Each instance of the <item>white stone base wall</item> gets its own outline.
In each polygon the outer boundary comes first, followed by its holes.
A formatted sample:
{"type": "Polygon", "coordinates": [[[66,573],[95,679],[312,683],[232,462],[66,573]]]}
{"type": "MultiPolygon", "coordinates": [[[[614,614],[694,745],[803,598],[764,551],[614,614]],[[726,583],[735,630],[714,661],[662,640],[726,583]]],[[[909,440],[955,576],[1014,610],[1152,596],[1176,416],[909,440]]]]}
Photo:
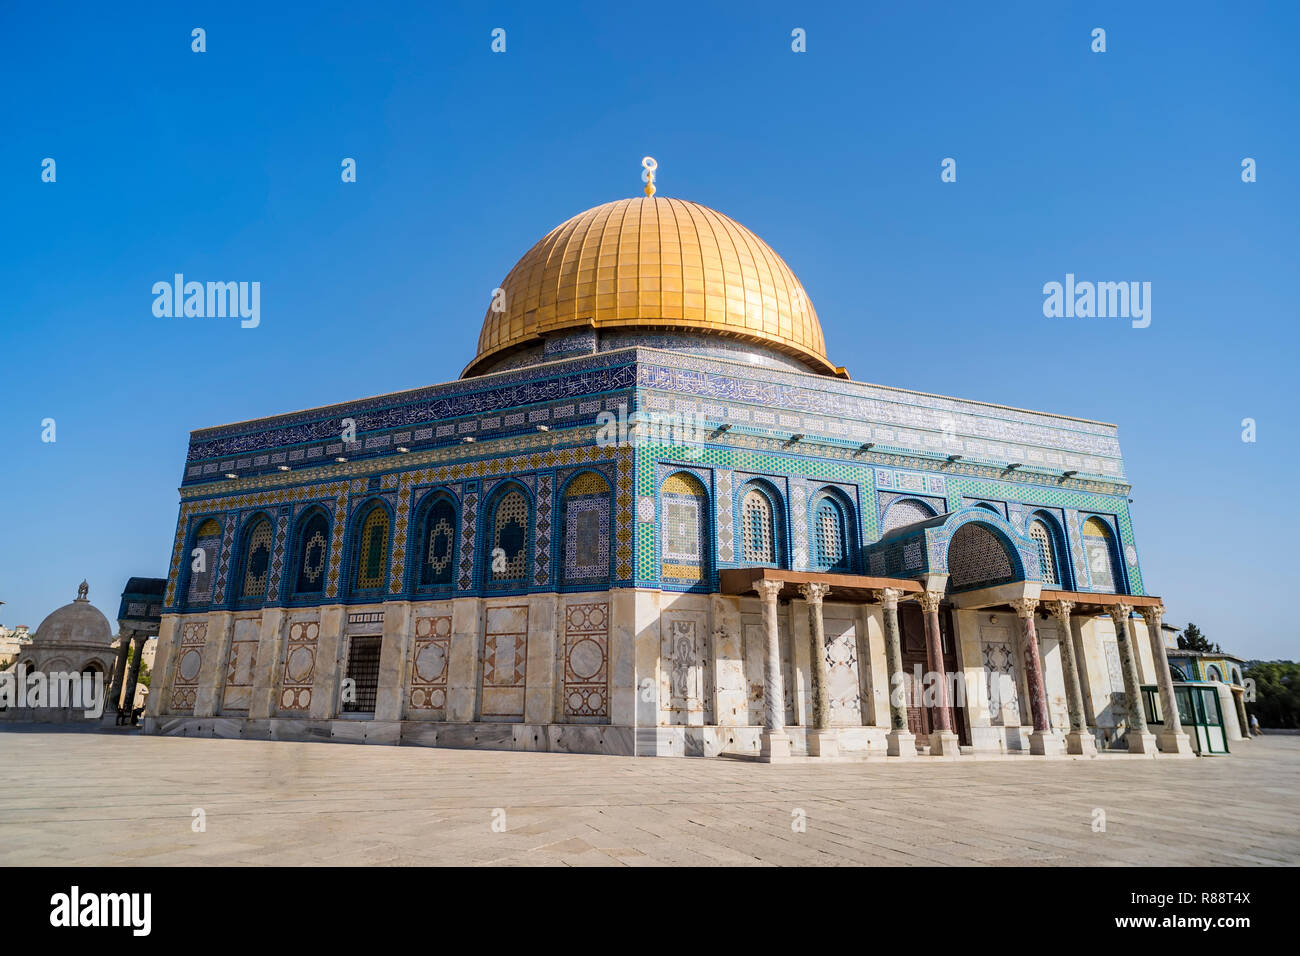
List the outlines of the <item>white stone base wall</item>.
{"type": "MultiPolygon", "coordinates": [[[[619,588],[611,591],[230,612],[164,616],[146,726],[148,733],[665,756],[757,755],[764,709],[762,613],[757,598],[619,588]],[[345,714],[340,700],[351,642],[358,638],[381,639],[377,698],[374,714],[345,714]]],[[[843,755],[884,755],[890,715],[880,607],[827,602],[824,607],[832,727],[843,755]]],[[[995,713],[975,700],[963,712],[973,750],[991,754],[1029,753],[1029,697],[1014,631],[985,611],[954,613],[958,664],[969,688],[987,682],[986,653],[998,652],[1017,693],[995,713]]],[[[807,603],[796,599],[778,607],[785,718],[794,754],[807,754],[806,731],[813,717],[813,653],[807,603]]],[[[1085,630],[1085,693],[1093,702],[1099,743],[1103,743],[1110,700],[1104,693],[1100,625],[1085,630]]],[[[1060,655],[1043,654],[1053,730],[1065,733],[1060,655]]],[[[1042,641],[1050,645],[1064,636],[1052,631],[1042,641]]]]}

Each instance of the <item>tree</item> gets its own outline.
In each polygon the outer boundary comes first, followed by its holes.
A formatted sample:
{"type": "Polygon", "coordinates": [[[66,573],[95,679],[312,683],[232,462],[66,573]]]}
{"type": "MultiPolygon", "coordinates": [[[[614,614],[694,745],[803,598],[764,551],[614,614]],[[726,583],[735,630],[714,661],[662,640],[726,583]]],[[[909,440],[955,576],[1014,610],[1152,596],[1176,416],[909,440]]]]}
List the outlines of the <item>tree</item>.
{"type": "Polygon", "coordinates": [[[1211,643],[1194,623],[1189,622],[1182,634],[1178,637],[1177,642],[1179,649],[1199,651],[1209,653],[1222,653],[1219,645],[1211,643]]]}
{"type": "Polygon", "coordinates": [[[1255,700],[1247,704],[1247,710],[1257,716],[1263,728],[1300,728],[1300,663],[1287,661],[1260,662],[1256,661],[1248,664],[1243,678],[1255,684],[1255,700]]]}

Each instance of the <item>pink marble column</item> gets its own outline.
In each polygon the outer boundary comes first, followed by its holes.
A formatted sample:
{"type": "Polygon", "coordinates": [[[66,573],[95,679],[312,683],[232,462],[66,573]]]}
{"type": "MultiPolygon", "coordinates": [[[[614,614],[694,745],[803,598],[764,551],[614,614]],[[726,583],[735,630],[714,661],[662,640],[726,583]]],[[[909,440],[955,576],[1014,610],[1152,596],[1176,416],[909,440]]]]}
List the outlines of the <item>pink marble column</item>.
{"type": "Polygon", "coordinates": [[[1020,621],[1023,657],[1030,695],[1031,711],[1034,729],[1038,733],[1046,732],[1050,729],[1048,715],[1045,687],[1033,615],[1038,603],[1037,599],[1024,598],[1010,602],[1020,621]]]}
{"type": "Polygon", "coordinates": [[[959,742],[953,726],[952,716],[949,709],[948,684],[949,676],[944,667],[941,632],[938,612],[943,592],[926,590],[917,597],[922,607],[926,642],[927,664],[931,679],[936,683],[935,705],[931,712],[935,715],[936,725],[930,735],[930,755],[938,757],[960,757],[959,742]]]}
{"type": "Polygon", "coordinates": [[[1030,696],[1033,732],[1030,736],[1031,753],[1041,755],[1059,754],[1065,751],[1064,742],[1051,732],[1049,720],[1044,678],[1033,616],[1038,604],[1038,598],[1022,598],[1010,602],[1020,621],[1023,657],[1030,696]]]}
{"type": "Polygon", "coordinates": [[[936,716],[938,729],[947,732],[953,731],[949,708],[947,675],[944,666],[941,634],[938,611],[942,597],[941,592],[925,591],[918,598],[922,608],[926,642],[927,668],[931,675],[937,675],[936,716]]]}

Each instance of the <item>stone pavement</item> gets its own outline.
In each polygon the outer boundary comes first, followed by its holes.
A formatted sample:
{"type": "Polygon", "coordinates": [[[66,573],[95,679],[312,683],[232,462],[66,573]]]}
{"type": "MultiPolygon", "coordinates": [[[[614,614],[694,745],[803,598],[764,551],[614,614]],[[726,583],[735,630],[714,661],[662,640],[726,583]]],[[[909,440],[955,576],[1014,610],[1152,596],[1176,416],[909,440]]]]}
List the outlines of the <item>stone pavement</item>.
{"type": "Polygon", "coordinates": [[[1106,757],[1089,761],[1010,758],[1004,760],[761,764],[729,759],[638,758],[310,743],[150,737],[11,727],[0,731],[0,865],[172,864],[847,865],[916,864],[991,865],[1271,865],[1300,863],[1300,736],[1267,736],[1238,744],[1232,757],[1159,761],[1106,757]],[[207,832],[192,831],[194,809],[204,810],[207,832]],[[1105,833],[1092,829],[1097,809],[1105,813],[1105,833]]]}

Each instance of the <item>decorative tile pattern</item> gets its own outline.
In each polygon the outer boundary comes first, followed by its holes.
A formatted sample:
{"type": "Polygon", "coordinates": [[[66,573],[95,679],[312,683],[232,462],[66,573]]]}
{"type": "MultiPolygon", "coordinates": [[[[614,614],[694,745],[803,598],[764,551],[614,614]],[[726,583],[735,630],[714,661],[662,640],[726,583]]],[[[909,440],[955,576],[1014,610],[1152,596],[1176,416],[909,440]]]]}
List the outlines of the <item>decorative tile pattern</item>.
{"type": "Polygon", "coordinates": [[[526,682],[528,607],[524,606],[490,607],[486,610],[481,691],[482,719],[517,722],[523,720],[526,682]]]}
{"type": "MultiPolygon", "coordinates": [[[[221,550],[221,555],[214,597],[214,603],[222,603],[225,599],[226,584],[231,560],[235,528],[238,522],[236,514],[226,518],[221,550]]],[[[177,578],[174,567],[169,579],[173,581],[177,578]]]]}
{"type": "Polygon", "coordinates": [[[255,677],[260,634],[259,621],[255,619],[238,619],[234,624],[226,670],[225,684],[222,701],[222,713],[245,712],[249,709],[255,677]]]}
{"type": "Polygon", "coordinates": [[[661,625],[663,666],[661,670],[661,722],[669,724],[703,724],[706,701],[707,653],[696,619],[673,615],[665,617],[661,625]]]}
{"type": "Polygon", "coordinates": [[[863,723],[856,628],[852,623],[825,620],[826,642],[824,649],[828,667],[828,695],[830,706],[830,721],[832,725],[844,725],[859,726],[863,723]]]}
{"type": "Polygon", "coordinates": [[[538,475],[536,490],[536,501],[537,513],[534,534],[534,565],[533,584],[540,587],[546,585],[550,579],[550,562],[551,558],[554,476],[550,474],[538,475]]]}
{"type": "Polygon", "coordinates": [[[478,498],[477,485],[471,484],[466,486],[462,504],[461,529],[461,552],[459,586],[462,592],[472,591],[474,584],[476,515],[478,498]]]}
{"type": "Polygon", "coordinates": [[[791,550],[791,568],[805,570],[809,568],[809,557],[810,553],[807,517],[807,491],[804,478],[797,476],[790,479],[791,522],[792,533],[791,550]]]}
{"type": "Polygon", "coordinates": [[[289,519],[288,508],[284,507],[277,519],[273,553],[270,571],[270,577],[267,592],[269,599],[275,600],[279,596],[280,584],[284,566],[284,560],[289,519]]]}
{"type": "Polygon", "coordinates": [[[610,487],[603,477],[591,472],[585,472],[570,482],[566,489],[563,503],[564,513],[564,579],[566,583],[590,583],[607,581],[610,573],[610,487]]]}
{"type": "Polygon", "coordinates": [[[602,718],[607,720],[609,716],[608,661],[608,603],[593,603],[571,604],[565,610],[564,674],[564,717],[569,718],[602,718]]]}
{"type": "Polygon", "coordinates": [[[1015,649],[1009,641],[981,640],[981,649],[991,721],[994,726],[1004,725],[1006,715],[1013,715],[1018,721],[1019,705],[1015,649]]]}
{"type": "Polygon", "coordinates": [[[170,710],[176,714],[187,714],[193,711],[203,659],[208,627],[206,622],[183,623],[171,693],[170,710]]]}
{"type": "Polygon", "coordinates": [[[290,623],[279,700],[279,710],[285,712],[309,711],[311,704],[320,625],[315,621],[296,621],[290,623]]]}
{"type": "MultiPolygon", "coordinates": [[[[719,563],[729,563],[735,560],[733,514],[730,506],[717,509],[717,554],[719,563]]],[[[719,469],[715,472],[716,478],[716,500],[729,503],[732,499],[733,485],[733,472],[729,469],[719,469]]]]}
{"type": "Polygon", "coordinates": [[[414,711],[427,711],[423,716],[444,720],[447,696],[449,655],[452,624],[452,615],[446,614],[416,617],[409,686],[409,706],[414,711]]]}

